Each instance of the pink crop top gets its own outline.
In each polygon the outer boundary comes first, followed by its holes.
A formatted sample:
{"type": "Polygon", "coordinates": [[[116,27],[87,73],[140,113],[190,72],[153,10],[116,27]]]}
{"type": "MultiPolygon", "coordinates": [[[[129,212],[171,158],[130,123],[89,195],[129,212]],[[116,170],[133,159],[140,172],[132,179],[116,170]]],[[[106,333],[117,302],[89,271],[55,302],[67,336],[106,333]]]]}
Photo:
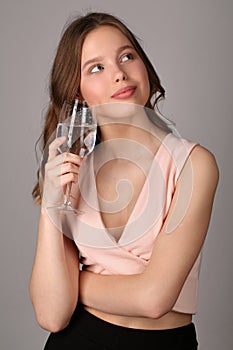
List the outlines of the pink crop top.
{"type": "MultiPolygon", "coordinates": [[[[80,207],[85,213],[77,218],[72,228],[73,238],[80,252],[82,263],[86,269],[95,273],[104,274],[135,274],[140,273],[144,270],[148,263],[152,252],[155,240],[161,229],[169,209],[171,203],[177,180],[184,165],[196,143],[192,143],[185,139],[179,138],[170,133],[166,135],[153,159],[147,178],[139,195],[138,199],[134,208],[119,240],[117,242],[107,231],[102,222],[100,213],[96,187],[93,161],[94,155],[90,155],[83,164],[81,170],[80,178],[82,198],[80,202],[80,207]]],[[[189,274],[177,300],[173,308],[174,311],[195,314],[197,306],[197,298],[198,280],[200,261],[200,253],[189,274]]]]}

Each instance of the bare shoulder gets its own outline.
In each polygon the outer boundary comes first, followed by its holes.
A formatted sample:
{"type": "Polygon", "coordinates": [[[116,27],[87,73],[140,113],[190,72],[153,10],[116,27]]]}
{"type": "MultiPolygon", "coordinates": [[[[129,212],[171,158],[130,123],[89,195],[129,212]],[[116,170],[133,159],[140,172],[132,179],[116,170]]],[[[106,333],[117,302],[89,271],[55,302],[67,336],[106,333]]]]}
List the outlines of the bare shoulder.
{"type": "Polygon", "coordinates": [[[215,156],[211,151],[200,145],[196,145],[198,146],[195,146],[190,155],[190,159],[192,163],[192,165],[193,171],[195,176],[199,178],[204,182],[206,181],[216,187],[219,179],[219,170],[217,162],[215,156]]]}

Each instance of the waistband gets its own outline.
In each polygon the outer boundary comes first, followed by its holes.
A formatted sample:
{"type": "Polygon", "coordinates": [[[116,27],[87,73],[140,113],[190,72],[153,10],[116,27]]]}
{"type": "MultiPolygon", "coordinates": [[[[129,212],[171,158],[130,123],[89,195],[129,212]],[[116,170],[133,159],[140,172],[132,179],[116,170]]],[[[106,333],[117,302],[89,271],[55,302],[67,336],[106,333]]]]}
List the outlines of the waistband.
{"type": "Polygon", "coordinates": [[[126,345],[136,349],[141,349],[152,343],[156,345],[155,349],[177,349],[181,350],[183,349],[188,350],[197,349],[197,344],[196,331],[194,323],[183,326],[177,328],[157,330],[152,330],[129,328],[110,323],[99,318],[89,312],[79,303],[72,317],[71,323],[77,332],[103,346],[103,348],[116,349],[126,349],[126,345]],[[110,344],[107,348],[106,344],[110,344]]]}

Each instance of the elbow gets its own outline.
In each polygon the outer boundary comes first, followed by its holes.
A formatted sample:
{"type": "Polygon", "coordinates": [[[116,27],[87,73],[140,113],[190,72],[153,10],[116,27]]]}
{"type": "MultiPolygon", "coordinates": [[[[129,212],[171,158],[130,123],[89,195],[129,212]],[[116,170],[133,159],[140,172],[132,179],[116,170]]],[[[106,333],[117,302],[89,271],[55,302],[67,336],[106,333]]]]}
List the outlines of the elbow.
{"type": "Polygon", "coordinates": [[[160,318],[170,311],[171,311],[172,308],[165,306],[164,307],[161,305],[153,303],[146,303],[145,308],[144,306],[143,313],[144,317],[152,319],[158,319],[160,318]]]}
{"type": "Polygon", "coordinates": [[[33,306],[35,317],[38,324],[41,328],[47,331],[52,333],[56,333],[62,330],[67,327],[69,323],[77,304],[76,299],[67,303],[59,304],[61,303],[54,303],[50,300],[43,301],[45,299],[39,300],[31,295],[32,306],[33,306]]]}
{"type": "Polygon", "coordinates": [[[166,314],[171,311],[175,303],[173,299],[172,301],[171,298],[166,298],[163,296],[159,297],[159,296],[144,294],[142,299],[141,306],[141,312],[144,317],[154,319],[158,319],[165,315],[166,314]]]}
{"type": "Polygon", "coordinates": [[[73,305],[69,305],[69,307],[63,308],[55,307],[50,304],[51,305],[45,305],[37,304],[33,303],[34,311],[36,320],[39,326],[43,329],[47,331],[52,333],[56,333],[66,328],[68,325],[73,314],[75,308],[73,305]]]}
{"type": "Polygon", "coordinates": [[[43,329],[51,333],[57,333],[61,331],[66,328],[68,324],[64,324],[60,325],[55,323],[41,323],[41,325],[38,321],[39,326],[43,329]]]}
{"type": "Polygon", "coordinates": [[[43,329],[47,331],[52,333],[56,333],[61,331],[67,327],[69,323],[70,319],[61,319],[59,320],[58,318],[47,315],[45,317],[42,315],[36,314],[36,319],[39,326],[43,329]]]}

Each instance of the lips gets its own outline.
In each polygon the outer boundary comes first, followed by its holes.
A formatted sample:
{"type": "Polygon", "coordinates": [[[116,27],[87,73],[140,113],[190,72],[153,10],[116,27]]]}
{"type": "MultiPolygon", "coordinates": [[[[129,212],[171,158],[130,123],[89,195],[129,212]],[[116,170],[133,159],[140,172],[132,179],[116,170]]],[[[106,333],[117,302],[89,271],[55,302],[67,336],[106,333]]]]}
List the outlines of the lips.
{"type": "Polygon", "coordinates": [[[136,87],[134,86],[128,86],[123,88],[122,88],[115,92],[111,97],[117,99],[123,99],[131,97],[134,93],[136,89],[136,87]]]}

